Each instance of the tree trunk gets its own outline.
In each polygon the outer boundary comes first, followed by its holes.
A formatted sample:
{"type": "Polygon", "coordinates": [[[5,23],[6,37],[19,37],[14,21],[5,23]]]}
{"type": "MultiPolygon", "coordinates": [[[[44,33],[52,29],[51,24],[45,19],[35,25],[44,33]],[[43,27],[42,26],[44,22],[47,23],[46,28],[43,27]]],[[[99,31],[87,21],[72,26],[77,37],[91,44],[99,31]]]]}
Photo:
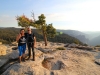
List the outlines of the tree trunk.
{"type": "Polygon", "coordinates": [[[43,34],[45,45],[46,47],[47,45],[47,38],[45,32],[43,30],[43,34]]]}

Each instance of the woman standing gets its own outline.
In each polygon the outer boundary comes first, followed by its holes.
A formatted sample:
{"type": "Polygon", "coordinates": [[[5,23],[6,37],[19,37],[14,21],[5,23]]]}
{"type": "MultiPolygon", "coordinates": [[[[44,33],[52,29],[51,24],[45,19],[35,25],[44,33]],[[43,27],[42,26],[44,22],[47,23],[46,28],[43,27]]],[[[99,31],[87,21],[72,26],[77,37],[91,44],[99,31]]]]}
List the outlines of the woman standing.
{"type": "Polygon", "coordinates": [[[26,46],[26,42],[25,33],[24,35],[25,30],[23,29],[21,29],[20,32],[16,38],[16,40],[18,43],[19,56],[19,62],[20,64],[22,57],[24,62],[25,60],[25,54],[26,46]]]}

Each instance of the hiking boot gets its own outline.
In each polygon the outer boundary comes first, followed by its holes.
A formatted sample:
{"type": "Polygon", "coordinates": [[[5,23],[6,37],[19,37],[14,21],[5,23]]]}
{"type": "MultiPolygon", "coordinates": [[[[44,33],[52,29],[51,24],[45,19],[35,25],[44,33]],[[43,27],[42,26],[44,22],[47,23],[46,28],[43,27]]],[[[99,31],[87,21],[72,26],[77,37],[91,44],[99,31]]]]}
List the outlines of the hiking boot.
{"type": "Polygon", "coordinates": [[[31,60],[35,61],[35,53],[33,51],[33,59],[31,60]]]}
{"type": "Polygon", "coordinates": [[[25,58],[23,58],[24,63],[25,62],[25,58]]]}
{"type": "Polygon", "coordinates": [[[21,59],[18,59],[18,62],[21,63],[21,59]]]}
{"type": "Polygon", "coordinates": [[[35,57],[33,57],[32,61],[35,61],[35,57]]]}

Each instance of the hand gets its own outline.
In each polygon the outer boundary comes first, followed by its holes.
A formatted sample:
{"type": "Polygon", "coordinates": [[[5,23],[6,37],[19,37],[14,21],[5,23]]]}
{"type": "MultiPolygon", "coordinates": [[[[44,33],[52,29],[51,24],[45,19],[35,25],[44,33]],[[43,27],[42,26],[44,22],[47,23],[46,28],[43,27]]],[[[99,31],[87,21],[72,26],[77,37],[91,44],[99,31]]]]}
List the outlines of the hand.
{"type": "Polygon", "coordinates": [[[21,37],[21,34],[18,34],[18,35],[16,38],[17,43],[21,37]]]}
{"type": "Polygon", "coordinates": [[[36,48],[36,45],[34,45],[34,48],[36,48]]]}
{"type": "Polygon", "coordinates": [[[21,38],[21,34],[18,35],[19,39],[21,38]]]}

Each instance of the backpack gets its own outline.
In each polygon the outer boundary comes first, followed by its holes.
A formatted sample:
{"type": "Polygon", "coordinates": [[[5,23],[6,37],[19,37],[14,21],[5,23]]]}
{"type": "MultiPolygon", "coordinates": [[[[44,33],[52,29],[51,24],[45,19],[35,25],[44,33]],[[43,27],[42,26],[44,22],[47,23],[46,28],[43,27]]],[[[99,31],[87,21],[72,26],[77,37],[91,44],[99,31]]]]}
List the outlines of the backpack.
{"type": "Polygon", "coordinates": [[[33,43],[34,41],[34,34],[27,34],[27,38],[25,39],[27,39],[27,43],[33,43]]]}

